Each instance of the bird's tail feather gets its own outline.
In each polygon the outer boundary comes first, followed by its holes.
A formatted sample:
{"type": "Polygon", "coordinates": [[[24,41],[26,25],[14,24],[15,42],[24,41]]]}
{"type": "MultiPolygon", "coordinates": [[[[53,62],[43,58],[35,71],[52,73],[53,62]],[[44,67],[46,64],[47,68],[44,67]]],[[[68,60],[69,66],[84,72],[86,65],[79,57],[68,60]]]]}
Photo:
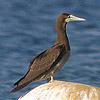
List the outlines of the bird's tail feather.
{"type": "Polygon", "coordinates": [[[16,84],[16,87],[12,90],[9,92],[11,93],[15,92],[23,88],[31,82],[27,82],[23,84],[18,86],[16,84]]]}
{"type": "Polygon", "coordinates": [[[14,84],[14,86],[15,88],[9,92],[11,93],[15,92],[23,88],[31,82],[31,81],[28,80],[27,82],[25,76],[22,78],[14,84]]]}

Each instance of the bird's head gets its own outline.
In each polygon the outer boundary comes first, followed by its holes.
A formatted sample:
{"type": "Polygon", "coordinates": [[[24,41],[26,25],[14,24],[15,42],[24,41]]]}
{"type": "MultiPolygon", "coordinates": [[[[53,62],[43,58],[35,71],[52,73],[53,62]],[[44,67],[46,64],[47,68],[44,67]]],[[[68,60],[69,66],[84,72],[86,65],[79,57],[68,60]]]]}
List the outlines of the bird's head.
{"type": "Polygon", "coordinates": [[[85,19],[77,17],[67,13],[63,13],[57,18],[61,20],[60,21],[64,23],[65,21],[67,23],[73,21],[85,21],[85,19]]]}

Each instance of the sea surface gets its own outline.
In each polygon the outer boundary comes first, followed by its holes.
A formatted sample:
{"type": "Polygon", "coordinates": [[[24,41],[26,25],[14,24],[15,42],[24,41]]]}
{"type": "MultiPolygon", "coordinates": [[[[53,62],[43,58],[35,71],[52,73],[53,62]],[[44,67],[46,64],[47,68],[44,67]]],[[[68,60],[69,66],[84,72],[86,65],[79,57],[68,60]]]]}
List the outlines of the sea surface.
{"type": "Polygon", "coordinates": [[[63,68],[57,73],[54,76],[56,80],[61,80],[65,81],[76,82],[90,85],[98,87],[100,87],[100,0],[1,0],[0,3],[0,100],[18,100],[18,98],[26,92],[35,87],[46,82],[45,80],[36,82],[33,82],[23,89],[15,93],[11,94],[9,93],[13,88],[13,84],[21,78],[27,72],[29,63],[32,58],[46,49],[51,47],[54,43],[57,37],[56,31],[55,26],[56,28],[56,20],[59,15],[64,12],[66,12],[74,15],[80,17],[84,18],[87,20],[84,22],[71,22],[67,24],[66,30],[69,38],[71,49],[71,55],[69,60],[63,68]]]}

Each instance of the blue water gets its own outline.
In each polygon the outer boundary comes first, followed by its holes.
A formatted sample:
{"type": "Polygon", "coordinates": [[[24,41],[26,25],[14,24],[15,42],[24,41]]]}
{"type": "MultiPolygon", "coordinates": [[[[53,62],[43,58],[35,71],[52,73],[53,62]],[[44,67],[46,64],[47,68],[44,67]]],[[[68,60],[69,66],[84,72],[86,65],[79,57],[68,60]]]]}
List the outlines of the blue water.
{"type": "Polygon", "coordinates": [[[69,60],[65,66],[57,73],[54,75],[56,80],[62,80],[66,81],[77,82],[91,85],[95,86],[100,87],[100,0],[1,0],[0,3],[0,77],[0,100],[16,100],[22,95],[26,92],[34,87],[46,82],[46,81],[33,82],[22,90],[12,94],[9,94],[9,90],[13,89],[13,84],[18,80],[25,74],[28,69],[28,66],[30,61],[33,57],[51,46],[52,46],[56,39],[57,35],[55,29],[56,22],[57,16],[64,12],[70,13],[76,16],[85,18],[88,21],[84,22],[72,22],[67,25],[67,31],[70,42],[71,50],[71,56],[69,60]]]}

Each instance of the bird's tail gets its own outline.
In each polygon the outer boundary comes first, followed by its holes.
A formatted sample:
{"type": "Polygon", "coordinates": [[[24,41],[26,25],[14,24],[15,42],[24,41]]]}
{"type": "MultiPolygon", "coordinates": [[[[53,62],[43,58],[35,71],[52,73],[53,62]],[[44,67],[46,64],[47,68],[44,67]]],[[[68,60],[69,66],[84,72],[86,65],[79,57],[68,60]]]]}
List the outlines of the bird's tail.
{"type": "Polygon", "coordinates": [[[15,88],[9,92],[11,93],[15,92],[23,88],[30,83],[30,81],[26,82],[23,82],[23,81],[25,77],[22,78],[14,84],[14,86],[15,88]]]}

